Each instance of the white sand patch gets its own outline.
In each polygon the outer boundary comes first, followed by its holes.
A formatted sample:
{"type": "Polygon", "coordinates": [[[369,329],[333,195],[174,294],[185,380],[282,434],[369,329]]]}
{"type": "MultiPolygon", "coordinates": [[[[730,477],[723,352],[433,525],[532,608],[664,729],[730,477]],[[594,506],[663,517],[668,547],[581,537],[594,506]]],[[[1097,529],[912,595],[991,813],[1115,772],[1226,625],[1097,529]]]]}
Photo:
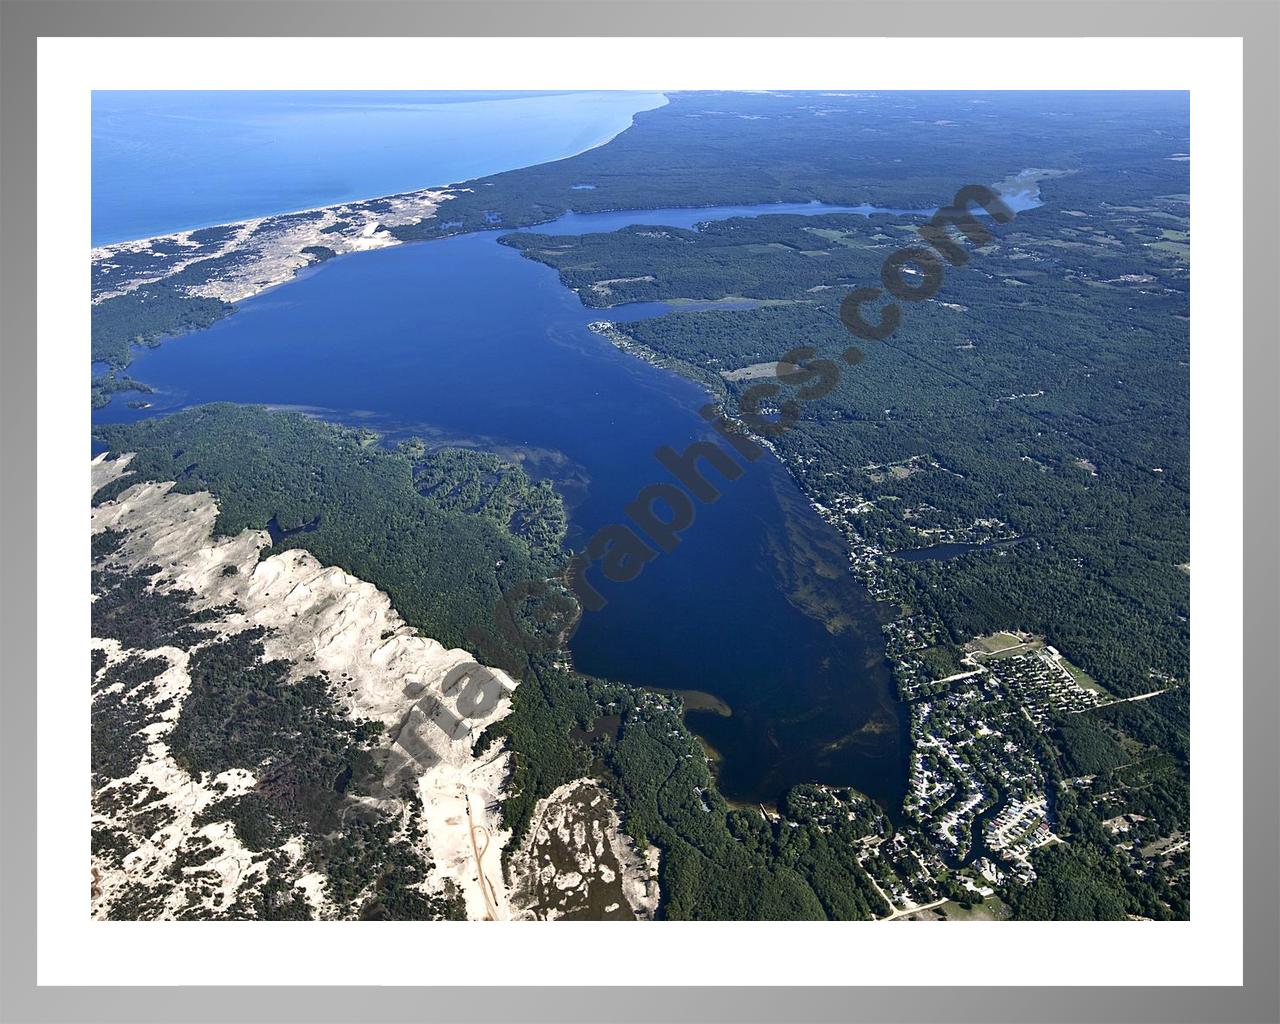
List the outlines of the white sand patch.
{"type": "Polygon", "coordinates": [[[337,255],[398,245],[400,241],[383,229],[414,223],[434,216],[439,204],[452,196],[448,190],[425,190],[248,220],[220,226],[230,233],[218,243],[202,244],[192,238],[193,230],[94,248],[90,256],[95,267],[107,268],[123,257],[136,264],[138,256],[153,252],[157,243],[165,253],[174,246],[191,250],[161,259],[158,267],[151,272],[141,271],[113,289],[98,292],[92,300],[96,303],[134,290],[143,285],[162,281],[213,257],[226,260],[213,279],[185,288],[189,294],[235,303],[292,278],[300,270],[314,262],[316,255],[302,251],[308,248],[325,248],[337,255]]]}
{"type": "MultiPolygon", "coordinates": [[[[658,878],[660,851],[651,845],[642,855],[623,830],[616,811],[597,781],[585,777],[563,785],[535,805],[530,828],[519,850],[510,857],[511,902],[513,916],[522,919],[554,920],[563,915],[568,899],[553,894],[577,894],[582,887],[596,887],[605,894],[621,893],[636,919],[653,919],[660,897],[658,878]],[[559,849],[563,861],[559,867],[553,862],[552,848],[559,849]],[[565,847],[573,864],[563,860],[565,847]]],[[[621,906],[615,901],[604,905],[604,914],[611,914],[621,906]]]]}
{"type": "Polygon", "coordinates": [[[720,371],[721,376],[730,381],[749,380],[775,377],[780,372],[785,373],[792,372],[785,369],[779,370],[784,364],[775,361],[751,364],[737,369],[720,371]]]}
{"type": "Polygon", "coordinates": [[[480,760],[471,757],[470,742],[450,744],[445,750],[446,758],[419,778],[419,791],[423,804],[425,830],[438,877],[452,880],[465,898],[468,919],[507,920],[511,914],[501,863],[502,850],[510,838],[510,832],[502,830],[500,810],[509,773],[509,755],[501,749],[480,760]]]}
{"type": "Polygon", "coordinates": [[[91,483],[91,495],[124,474],[133,458],[133,453],[128,453],[115,459],[108,460],[106,452],[91,459],[90,469],[91,483]]]}
{"type": "MultiPolygon", "coordinates": [[[[162,647],[141,653],[146,657],[163,657],[170,665],[152,682],[158,692],[144,702],[159,709],[153,722],[141,732],[149,740],[146,752],[132,775],[111,781],[99,791],[94,807],[109,805],[116,790],[126,805],[114,813],[93,812],[94,824],[125,830],[140,807],[165,819],[166,824],[123,857],[120,868],[113,868],[104,858],[94,857],[92,867],[91,914],[104,919],[133,882],[152,882],[172,875],[179,850],[193,833],[205,837],[215,849],[212,861],[195,869],[182,868],[161,912],[147,916],[168,920],[197,905],[207,911],[225,910],[248,881],[265,866],[265,857],[246,850],[225,822],[195,832],[193,819],[215,801],[247,792],[256,782],[251,772],[235,769],[200,780],[194,779],[175,763],[164,740],[173,727],[190,686],[187,652],[175,647],[162,647]]],[[[114,639],[94,639],[91,644],[106,653],[108,668],[129,656],[114,639]]],[[[99,692],[108,693],[120,688],[119,684],[99,692]]]]}

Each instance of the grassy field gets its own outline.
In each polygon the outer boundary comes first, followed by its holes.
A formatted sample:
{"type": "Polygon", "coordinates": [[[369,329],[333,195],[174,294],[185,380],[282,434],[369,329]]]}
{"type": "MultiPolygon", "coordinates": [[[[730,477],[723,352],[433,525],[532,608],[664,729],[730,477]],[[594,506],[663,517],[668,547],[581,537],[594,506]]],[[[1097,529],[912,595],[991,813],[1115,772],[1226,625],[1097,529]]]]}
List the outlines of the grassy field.
{"type": "Polygon", "coordinates": [[[1073,664],[1064,657],[1060,661],[1078,685],[1101,695],[1111,697],[1111,693],[1091,676],[1073,664]]]}
{"type": "Polygon", "coordinates": [[[975,638],[973,642],[982,653],[993,654],[998,653],[1022,646],[1024,642],[1018,637],[1008,633],[996,633],[989,636],[975,638]]]}
{"type": "Polygon", "coordinates": [[[958,921],[994,921],[1007,920],[1011,917],[1010,907],[997,897],[993,896],[979,903],[974,903],[970,910],[965,910],[960,903],[953,901],[948,902],[938,909],[946,912],[946,919],[958,921]]]}
{"type": "Polygon", "coordinates": [[[922,911],[903,919],[913,921],[1000,921],[1009,920],[1011,916],[1010,907],[997,897],[993,896],[983,901],[975,902],[967,911],[959,902],[949,901],[938,907],[922,911]]]}

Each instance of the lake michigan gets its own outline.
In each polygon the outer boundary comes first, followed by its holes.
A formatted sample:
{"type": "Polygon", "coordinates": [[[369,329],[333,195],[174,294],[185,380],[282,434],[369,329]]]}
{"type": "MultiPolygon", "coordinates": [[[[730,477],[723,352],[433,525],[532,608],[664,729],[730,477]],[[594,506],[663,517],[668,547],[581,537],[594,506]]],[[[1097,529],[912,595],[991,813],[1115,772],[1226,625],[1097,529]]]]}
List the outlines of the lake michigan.
{"type": "Polygon", "coordinates": [[[634,113],[665,104],[659,93],[595,92],[549,94],[382,92],[145,92],[95,91],[92,110],[92,244],[99,245],[446,184],[566,157],[606,142],[630,125],[634,113]]]}

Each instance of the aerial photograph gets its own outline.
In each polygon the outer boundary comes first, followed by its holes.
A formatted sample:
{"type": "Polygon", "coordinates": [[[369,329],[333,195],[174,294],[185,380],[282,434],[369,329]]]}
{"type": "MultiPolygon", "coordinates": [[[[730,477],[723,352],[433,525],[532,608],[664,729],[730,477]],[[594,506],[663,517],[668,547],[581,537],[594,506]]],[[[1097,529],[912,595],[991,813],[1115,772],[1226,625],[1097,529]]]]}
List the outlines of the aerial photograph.
{"type": "Polygon", "coordinates": [[[95,92],[92,100],[91,403],[90,917],[101,920],[489,921],[494,920],[1162,921],[1190,919],[1190,104],[1183,91],[769,91],[740,92],[95,92]]]}

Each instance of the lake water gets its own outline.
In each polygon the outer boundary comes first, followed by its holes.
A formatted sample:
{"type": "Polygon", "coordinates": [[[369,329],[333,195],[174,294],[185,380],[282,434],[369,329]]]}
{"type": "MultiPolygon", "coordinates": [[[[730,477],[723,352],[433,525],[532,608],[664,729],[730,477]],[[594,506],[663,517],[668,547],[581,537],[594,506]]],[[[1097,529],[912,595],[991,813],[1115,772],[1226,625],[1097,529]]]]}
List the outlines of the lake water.
{"type": "MultiPolygon", "coordinates": [[[[585,326],[595,318],[632,319],[669,312],[661,303],[638,303],[607,311],[586,309],[550,268],[526,259],[485,232],[331,259],[287,284],[242,303],[236,314],[210,328],[140,352],[128,373],[156,388],[147,411],[129,409],[121,398],[95,413],[95,421],[126,421],[216,399],[302,408],[334,420],[373,427],[392,435],[476,443],[522,458],[533,473],[554,478],[570,501],[571,542],[579,546],[602,525],[625,520],[623,508],[646,485],[671,479],[652,454],[658,447],[715,438],[696,411],[708,400],[696,385],[620,352],[585,326]]],[[[721,500],[699,508],[678,549],[655,560],[630,584],[610,584],[591,574],[609,604],[585,616],[571,647],[580,670],[638,685],[711,692],[729,705],[732,715],[691,711],[687,721],[721,757],[720,786],[730,799],[767,802],[802,780],[854,786],[897,809],[907,773],[904,725],[884,656],[877,608],[849,572],[842,540],[810,508],[782,466],[770,456],[750,465],[738,480],[720,484],[721,500]]],[[[609,230],[624,223],[686,224],[732,215],[785,211],[762,207],[569,216],[540,232],[609,230]]]]}
{"type": "Polygon", "coordinates": [[[920,548],[899,550],[892,553],[892,557],[901,561],[912,562],[949,560],[976,551],[1003,550],[1021,542],[1023,538],[975,542],[954,542],[942,543],[920,548]]]}
{"type": "Polygon", "coordinates": [[[552,222],[527,229],[538,233],[558,236],[613,231],[633,225],[654,225],[692,229],[702,222],[742,216],[751,217],[769,214],[792,214],[809,215],[839,213],[849,213],[867,216],[877,213],[902,215],[911,214],[932,214],[932,210],[915,211],[874,207],[869,205],[845,206],[824,204],[814,201],[805,203],[784,203],[744,206],[689,207],[582,214],[568,212],[552,222]]]}
{"type": "Polygon", "coordinates": [[[145,92],[95,91],[92,112],[92,243],[96,245],[451,183],[562,158],[606,142],[630,125],[633,114],[666,103],[660,93],[604,92],[534,94],[455,92],[145,92]]]}

